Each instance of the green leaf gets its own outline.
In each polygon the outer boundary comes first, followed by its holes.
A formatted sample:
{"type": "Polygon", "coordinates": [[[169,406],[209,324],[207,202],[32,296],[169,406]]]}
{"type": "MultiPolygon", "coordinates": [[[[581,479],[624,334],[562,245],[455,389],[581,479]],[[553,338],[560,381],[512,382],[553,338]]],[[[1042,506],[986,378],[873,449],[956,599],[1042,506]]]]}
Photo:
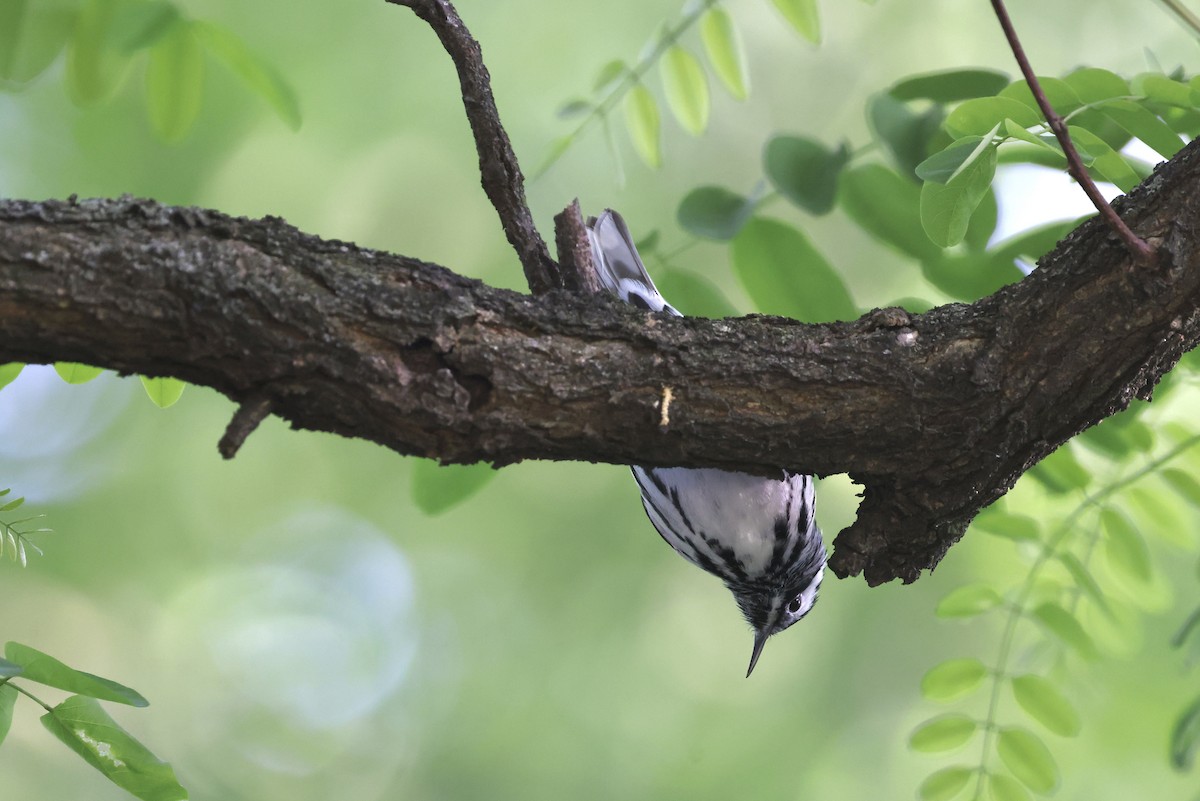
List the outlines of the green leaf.
{"type": "Polygon", "coordinates": [[[816,0],[771,0],[793,28],[805,39],[815,44],[819,43],[821,38],[818,9],[816,0]]]}
{"type": "Polygon", "coordinates": [[[1188,706],[1177,720],[1170,737],[1170,750],[1171,762],[1178,770],[1189,771],[1193,766],[1197,752],[1200,748],[1200,697],[1188,706]]]}
{"type": "Polygon", "coordinates": [[[1087,67],[1078,69],[1066,76],[1063,80],[1072,90],[1081,102],[1092,104],[1113,98],[1128,97],[1131,93],[1128,82],[1114,73],[1104,69],[1087,67]]]}
{"type": "Polygon", "coordinates": [[[0,389],[2,389],[16,379],[22,371],[25,365],[22,363],[12,362],[10,363],[0,364],[0,389]]]}
{"type": "Polygon", "coordinates": [[[695,136],[702,134],[708,123],[710,101],[706,76],[698,59],[682,47],[674,45],[667,49],[660,63],[666,101],[672,113],[685,131],[695,136]]]}
{"type": "Polygon", "coordinates": [[[1079,440],[1090,447],[1113,458],[1122,459],[1137,451],[1143,450],[1142,442],[1153,438],[1148,428],[1130,417],[1130,423],[1123,425],[1119,422],[1125,413],[1121,413],[1105,420],[1081,434],[1079,440]]]}
{"type": "Polygon", "coordinates": [[[50,656],[28,646],[10,640],[5,647],[5,656],[8,660],[21,666],[23,679],[90,697],[140,707],[148,706],[148,701],[134,690],[114,681],[71,668],[50,656]]]}
{"type": "Polygon", "coordinates": [[[880,93],[869,99],[867,108],[868,122],[875,136],[884,146],[902,173],[910,178],[915,176],[915,167],[928,156],[931,143],[939,133],[944,117],[944,108],[935,104],[918,115],[906,104],[897,100],[888,93],[880,93]]]}
{"type": "Polygon", "coordinates": [[[1019,101],[1006,97],[988,97],[966,101],[953,110],[945,121],[945,127],[956,137],[975,135],[983,136],[998,125],[1003,125],[1006,119],[1010,119],[1017,125],[1023,128],[1029,128],[1042,122],[1039,113],[1019,101]]]}
{"type": "Polygon", "coordinates": [[[749,79],[745,55],[739,35],[731,17],[725,9],[719,6],[713,6],[702,16],[700,24],[701,37],[709,62],[718,78],[734,99],[741,101],[748,97],[749,79]]]}
{"type": "Polygon", "coordinates": [[[599,92],[610,84],[629,72],[629,66],[622,60],[616,59],[608,62],[599,70],[593,83],[593,91],[599,92]]]}
{"type": "Polygon", "coordinates": [[[1057,766],[1047,747],[1036,735],[1024,729],[1016,728],[1003,728],[999,732],[996,742],[996,750],[1001,760],[1021,783],[1036,793],[1045,794],[1053,792],[1059,784],[1059,774],[1057,766]]]}
{"type": "Polygon", "coordinates": [[[1014,284],[1024,277],[1012,262],[999,259],[987,253],[946,253],[935,259],[927,259],[920,264],[920,271],[927,281],[954,299],[969,302],[976,301],[1009,284],[1014,284]]]}
{"type": "MultiPolygon", "coordinates": [[[[1124,491],[1122,500],[1128,500],[1135,511],[1133,518],[1139,521],[1140,531],[1145,534],[1152,534],[1164,542],[1176,548],[1193,549],[1196,545],[1194,525],[1189,518],[1185,523],[1178,505],[1168,502],[1161,492],[1147,487],[1134,487],[1124,491]]],[[[1137,587],[1137,600],[1149,600],[1158,594],[1165,609],[1168,600],[1160,595],[1165,588],[1161,580],[1137,587]]],[[[1111,561],[1106,558],[1106,562],[1112,568],[1111,561]]]]}
{"type": "Polygon", "coordinates": [[[17,692],[14,687],[8,684],[2,684],[0,687],[0,744],[2,744],[11,726],[13,710],[17,696],[17,692]]]}
{"type": "MultiPolygon", "coordinates": [[[[1061,117],[1081,107],[1082,102],[1071,86],[1062,79],[1039,75],[1038,80],[1047,99],[1051,106],[1061,117]]],[[[1023,78],[1015,81],[999,93],[1000,97],[1016,100],[1034,111],[1042,119],[1042,112],[1027,83],[1023,78]]]]}
{"type": "Polygon", "coordinates": [[[83,384],[96,378],[102,372],[101,368],[76,363],[62,362],[54,363],[54,369],[63,380],[69,384],[83,384]]]}
{"type": "Polygon", "coordinates": [[[761,313],[789,316],[807,322],[857,319],[858,311],[838,274],[800,231],[778,220],[755,217],[748,222],[732,241],[732,257],[735,273],[761,313]]]}
{"type": "Polygon", "coordinates": [[[72,696],[40,718],[46,729],[80,756],[116,784],[143,801],[178,801],[189,798],[187,792],[178,782],[170,765],[159,759],[143,745],[124,730],[91,698],[72,696]]]}
{"type": "Polygon", "coordinates": [[[1062,494],[1072,491],[1086,488],[1091,481],[1091,474],[1076,459],[1069,446],[1062,445],[1028,472],[1051,493],[1062,494]]]}
{"type": "Polygon", "coordinates": [[[596,108],[594,104],[588,100],[580,98],[575,98],[565,103],[558,108],[555,115],[560,119],[568,120],[582,116],[596,108]]]}
{"type": "Polygon", "coordinates": [[[971,136],[956,140],[942,150],[932,155],[917,166],[915,175],[923,181],[931,181],[944,184],[957,174],[962,167],[980,156],[985,145],[985,138],[980,136],[971,136]]]}
{"type": "Polygon", "coordinates": [[[41,74],[55,59],[65,46],[72,32],[77,16],[77,0],[5,0],[0,6],[0,87],[9,82],[16,84],[26,83],[41,74]]]}
{"type": "Polygon", "coordinates": [[[151,46],[167,33],[175,22],[181,19],[179,11],[174,4],[165,0],[153,0],[146,2],[122,3],[114,18],[112,29],[112,38],[116,47],[127,54],[151,46]]]}
{"type": "Polygon", "coordinates": [[[838,178],[849,159],[849,152],[844,144],[833,152],[813,140],[792,136],[775,136],[768,142],[764,151],[764,169],[768,178],[778,191],[794,204],[815,215],[824,215],[832,209],[837,195],[838,178]]]}
{"type": "Polygon", "coordinates": [[[1076,584],[1102,611],[1111,616],[1112,611],[1105,594],[1090,572],[1076,556],[1068,551],[1060,551],[1057,555],[1059,560],[1071,575],[1076,584]]]}
{"type": "Polygon", "coordinates": [[[635,247],[638,252],[644,254],[654,250],[657,246],[660,238],[660,233],[658,229],[653,229],[635,241],[635,247]]]}
{"type": "Polygon", "coordinates": [[[639,84],[631,88],[624,101],[625,123],[635,150],[644,163],[655,169],[661,166],[661,154],[659,137],[660,131],[660,120],[657,105],[652,94],[643,85],[639,84]]]}
{"type": "Polygon", "coordinates": [[[1078,226],[1079,221],[1063,221],[1048,224],[1028,230],[997,244],[994,250],[997,256],[1007,261],[1022,258],[1032,262],[1036,262],[1055,247],[1057,243],[1078,226]]]}
{"type": "Polygon", "coordinates": [[[845,171],[840,178],[838,200],[843,210],[862,228],[877,239],[916,259],[932,259],[941,256],[941,251],[922,231],[920,219],[920,188],[893,171],[879,165],[869,164],[845,171]]]}
{"type": "Polygon", "coordinates": [[[1096,658],[1098,654],[1093,640],[1084,630],[1076,617],[1061,606],[1052,602],[1045,602],[1034,610],[1033,615],[1048,631],[1066,645],[1075,649],[1085,658],[1091,660],[1096,658]]]}
{"type": "Polygon", "coordinates": [[[159,408],[168,408],[177,402],[184,391],[185,383],[174,378],[164,377],[148,378],[140,375],[140,380],[148,396],[159,408]]]}
{"type": "Polygon", "coordinates": [[[1159,477],[1166,481],[1174,490],[1190,503],[1195,506],[1200,507],[1200,483],[1189,473],[1177,468],[1170,468],[1159,472],[1159,477]]]}
{"type": "Polygon", "coordinates": [[[755,207],[754,201],[732,191],[718,186],[704,186],[692,190],[683,198],[677,211],[677,218],[682,228],[699,237],[721,241],[732,239],[751,216],[755,207]]]}
{"type": "Polygon", "coordinates": [[[191,23],[198,38],[216,58],[225,64],[250,89],[266,101],[283,121],[293,130],[299,129],[303,121],[298,99],[292,87],[279,73],[276,69],[247,47],[241,38],[226,28],[209,22],[199,21],[191,23]]]}
{"type": "Polygon", "coordinates": [[[949,103],[997,94],[1010,82],[1009,76],[997,71],[982,69],[956,69],[913,76],[900,81],[889,90],[889,94],[901,101],[924,99],[940,103],[949,103]]]}
{"type": "Polygon", "coordinates": [[[923,677],[921,683],[921,693],[927,699],[938,702],[947,702],[963,697],[976,689],[988,674],[988,670],[982,662],[975,658],[960,658],[946,661],[930,669],[923,677]]]}
{"type": "Polygon", "coordinates": [[[123,81],[131,62],[130,54],[117,47],[112,40],[112,28],[121,4],[118,0],[85,0],[80,10],[67,49],[67,88],[72,101],[78,105],[96,104],[112,97],[123,81]]]}
{"type": "Polygon", "coordinates": [[[1012,678],[1012,688],[1015,699],[1025,712],[1052,732],[1062,736],[1072,737],[1078,735],[1081,725],[1078,713],[1073,706],[1052,683],[1039,675],[1027,674],[1012,678]]]}
{"type": "Polygon", "coordinates": [[[1105,546],[1105,553],[1108,564],[1117,572],[1138,583],[1144,584],[1150,582],[1153,575],[1148,547],[1144,539],[1126,516],[1109,506],[1101,514],[1101,522],[1106,533],[1105,546]]]}
{"type": "Polygon", "coordinates": [[[961,792],[975,773],[975,769],[962,766],[954,766],[939,770],[927,777],[918,788],[918,798],[922,801],[949,801],[961,792]]]}
{"type": "Polygon", "coordinates": [[[1107,180],[1113,183],[1124,192],[1129,192],[1140,183],[1141,179],[1120,154],[1114,151],[1107,143],[1091,132],[1077,126],[1068,126],[1068,133],[1085,164],[1093,168],[1107,180]]]}
{"type": "Polygon", "coordinates": [[[0,512],[6,512],[14,510],[23,505],[25,501],[25,497],[18,497],[7,502],[0,506],[0,512]]]}
{"type": "Polygon", "coordinates": [[[974,526],[992,535],[1017,542],[1038,542],[1040,538],[1040,526],[1037,520],[1028,516],[1014,514],[1002,511],[993,511],[989,510],[977,517],[974,526]]]}
{"type": "Polygon", "coordinates": [[[1050,169],[1061,171],[1065,170],[1067,165],[1065,157],[1054,148],[1034,147],[1021,144],[1008,144],[998,152],[998,164],[1028,164],[1046,167],[1050,169]]]}
{"type": "Polygon", "coordinates": [[[1142,93],[1150,100],[1187,109],[1193,108],[1200,104],[1200,92],[1186,84],[1172,79],[1164,75],[1154,74],[1148,74],[1135,78],[1132,87],[1135,92],[1142,93]]]}
{"type": "Polygon", "coordinates": [[[204,50],[196,34],[197,25],[178,20],[150,49],[145,78],[146,103],[152,127],[158,136],[167,142],[178,142],[188,134],[198,116],[203,98],[204,80],[204,50]]]}
{"type": "Polygon", "coordinates": [[[945,715],[928,720],[913,731],[909,739],[909,748],[915,751],[925,753],[934,753],[952,750],[961,746],[971,739],[978,728],[978,723],[973,719],[964,715],[945,715]]]}
{"type": "Polygon", "coordinates": [[[474,495],[496,476],[497,471],[485,463],[439,466],[437,462],[430,460],[419,460],[413,465],[412,484],[412,497],[417,506],[426,514],[432,516],[448,511],[474,495]]]}
{"type": "Polygon", "coordinates": [[[1103,115],[1110,119],[1131,135],[1139,139],[1165,158],[1169,159],[1183,147],[1184,141],[1168,125],[1144,107],[1128,100],[1113,100],[1104,104],[1101,108],[1103,115]]]}
{"type": "Polygon", "coordinates": [[[712,282],[702,276],[691,271],[670,267],[660,267],[655,273],[655,283],[664,296],[671,298],[672,305],[688,316],[697,316],[717,319],[738,316],[738,311],[712,282]]]}
{"type": "Polygon", "coordinates": [[[1030,795],[1023,785],[1012,777],[1001,774],[988,774],[987,785],[990,801],[1030,801],[1030,795]]]}
{"type": "Polygon", "coordinates": [[[1006,118],[1004,122],[1004,129],[1007,135],[1052,152],[1059,157],[1063,157],[1061,147],[1052,133],[1045,133],[1035,134],[1021,126],[1011,119],[1006,118]]]}
{"type": "Polygon", "coordinates": [[[1099,108],[1095,107],[1079,110],[1071,115],[1070,120],[1071,124],[1089,131],[1115,151],[1120,151],[1132,140],[1132,136],[1099,108]]]}
{"type": "Polygon", "coordinates": [[[945,184],[927,182],[922,186],[920,198],[920,211],[922,224],[926,233],[931,240],[942,247],[948,247],[960,243],[964,238],[972,215],[991,185],[996,166],[996,147],[987,145],[981,154],[973,161],[964,165],[961,171],[945,184]]]}
{"type": "MultiPolygon", "coordinates": [[[[980,257],[986,256],[986,249],[996,229],[999,216],[999,210],[994,189],[989,188],[970,219],[964,240],[964,244],[970,254],[980,257]]],[[[1014,275],[1005,269],[1009,265],[997,263],[994,258],[988,257],[989,264],[995,264],[1007,275],[1014,275]]],[[[1005,283],[1011,283],[1021,279],[1018,270],[1017,275],[1005,283]]]]}
{"type": "Polygon", "coordinates": [[[961,618],[972,617],[988,611],[1002,604],[1002,599],[996,591],[986,584],[976,583],[956,588],[944,597],[937,607],[935,613],[940,618],[961,618]]]}

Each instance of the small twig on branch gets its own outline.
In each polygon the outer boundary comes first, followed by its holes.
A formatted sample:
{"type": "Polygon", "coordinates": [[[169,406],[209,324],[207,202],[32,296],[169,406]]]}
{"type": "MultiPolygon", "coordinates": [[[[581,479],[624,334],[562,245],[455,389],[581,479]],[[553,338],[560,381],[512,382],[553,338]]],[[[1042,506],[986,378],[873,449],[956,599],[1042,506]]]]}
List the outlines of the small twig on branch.
{"type": "Polygon", "coordinates": [[[249,399],[241,404],[228,425],[218,444],[218,450],[224,459],[232,459],[248,437],[272,411],[274,405],[272,400],[264,396],[260,396],[249,399]]]}
{"type": "Polygon", "coordinates": [[[560,265],[562,282],[565,288],[571,291],[584,294],[598,294],[602,291],[595,267],[592,263],[590,243],[578,200],[576,198],[567,208],[555,216],[556,244],[560,265]]]}
{"type": "Polygon", "coordinates": [[[459,77],[461,93],[479,157],[482,187],[498,214],[508,240],[517,252],[532,294],[541,294],[560,285],[557,266],[535,226],[525,198],[524,179],[509,139],[501,122],[490,85],[490,76],[483,62],[480,47],[448,0],[386,0],[390,3],[410,7],[415,14],[431,26],[453,61],[459,77]]]}
{"type": "Polygon", "coordinates": [[[1108,224],[1117,232],[1137,261],[1143,264],[1152,264],[1156,259],[1155,250],[1129,228],[1099,191],[1083,164],[1069,134],[1063,119],[1053,109],[1029,63],[1002,0],[992,0],[992,5],[1012,51],[1035,99],[1047,122],[1062,147],[1068,163],[1068,171],[1076,180],[1108,224]]]}

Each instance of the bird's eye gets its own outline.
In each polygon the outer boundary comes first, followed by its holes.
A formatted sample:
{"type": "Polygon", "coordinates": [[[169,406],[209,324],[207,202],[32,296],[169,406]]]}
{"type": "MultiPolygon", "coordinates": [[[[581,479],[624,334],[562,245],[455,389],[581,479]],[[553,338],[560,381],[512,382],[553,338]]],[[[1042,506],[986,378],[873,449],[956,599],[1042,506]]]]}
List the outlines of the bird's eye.
{"type": "Polygon", "coordinates": [[[801,607],[801,601],[799,596],[788,603],[787,610],[790,614],[794,614],[798,613],[801,607]]]}

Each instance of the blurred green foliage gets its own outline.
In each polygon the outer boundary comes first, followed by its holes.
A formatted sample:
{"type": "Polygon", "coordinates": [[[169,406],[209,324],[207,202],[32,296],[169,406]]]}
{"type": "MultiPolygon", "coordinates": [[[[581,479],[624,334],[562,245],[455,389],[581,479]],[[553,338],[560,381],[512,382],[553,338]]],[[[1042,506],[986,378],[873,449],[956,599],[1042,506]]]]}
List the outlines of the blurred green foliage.
{"type": "MultiPolygon", "coordinates": [[[[213,392],[147,378],[144,388],[166,413],[141,400],[137,382],[75,364],[50,368],[0,365],[0,480],[60,532],[30,568],[0,564],[3,635],[143,687],[155,707],[115,722],[154,748],[196,798],[903,798],[1024,798],[1056,789],[1082,798],[1195,798],[1195,773],[1185,774],[1197,741],[1196,680],[1167,645],[1194,603],[1198,475],[1193,359],[1160,386],[1159,399],[1103,423],[1045,461],[976,524],[935,573],[908,587],[828,582],[818,612],[772,646],[750,682],[739,677],[750,638],[720,585],[677,559],[654,535],[624,468],[579,464],[441,469],[370,446],[266,423],[229,464],[214,449],[232,406],[213,392]]],[[[717,316],[763,310],[828,320],[903,298],[970,300],[1022,276],[1013,259],[1031,263],[1086,213],[1071,205],[1030,233],[1010,222],[1037,194],[1012,164],[1061,164],[1061,155],[1029,114],[1028,90],[1003,76],[1011,60],[986,5],[778,2],[571,4],[461,0],[459,10],[481,43],[517,154],[544,167],[529,196],[541,223],[577,195],[587,210],[617,207],[632,224],[662,289],[684,312],[717,316]],[[805,255],[801,277],[778,247],[805,255]]],[[[277,214],[308,231],[426,258],[500,286],[521,287],[521,273],[480,190],[453,71],[431,32],[407,11],[378,1],[354,3],[123,0],[18,0],[0,5],[0,194],[18,197],[135,193],[247,215],[277,214]]],[[[1093,16],[1086,2],[1042,4],[1021,33],[1056,102],[1063,102],[1096,175],[1126,185],[1197,129],[1195,81],[1160,65],[1194,65],[1194,43],[1166,16],[1135,2],[1093,16]]],[[[0,752],[5,798],[127,798],[48,739],[31,712],[0,687],[0,719],[14,718],[0,752]]],[[[820,483],[819,522],[831,534],[853,519],[856,488],[843,476],[820,483]]],[[[108,712],[66,699],[75,730],[107,725],[108,712]]]]}

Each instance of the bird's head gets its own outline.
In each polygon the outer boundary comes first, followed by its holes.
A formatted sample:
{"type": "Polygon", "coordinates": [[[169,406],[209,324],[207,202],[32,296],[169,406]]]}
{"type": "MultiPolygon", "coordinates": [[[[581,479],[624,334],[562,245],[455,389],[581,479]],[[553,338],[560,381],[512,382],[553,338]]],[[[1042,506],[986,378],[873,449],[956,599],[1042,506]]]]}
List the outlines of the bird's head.
{"type": "Polygon", "coordinates": [[[747,587],[730,587],[743,614],[754,630],[754,645],[746,677],[752,673],[768,638],[788,628],[801,619],[811,610],[816,601],[824,570],[824,552],[819,561],[815,561],[779,581],[747,587]]]}

